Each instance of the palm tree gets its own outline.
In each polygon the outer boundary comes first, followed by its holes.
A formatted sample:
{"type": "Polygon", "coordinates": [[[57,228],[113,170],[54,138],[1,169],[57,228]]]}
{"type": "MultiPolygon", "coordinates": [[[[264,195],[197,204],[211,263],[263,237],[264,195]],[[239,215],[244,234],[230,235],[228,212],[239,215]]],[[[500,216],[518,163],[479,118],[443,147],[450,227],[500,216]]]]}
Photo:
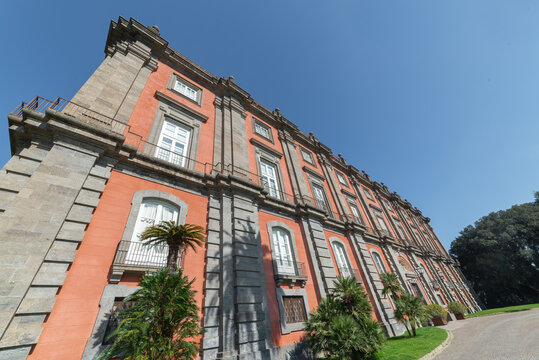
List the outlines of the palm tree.
{"type": "Polygon", "coordinates": [[[385,296],[388,294],[392,295],[395,299],[399,298],[401,293],[404,291],[400,283],[396,274],[394,273],[381,273],[380,278],[384,287],[381,293],[385,296]]]}
{"type": "Polygon", "coordinates": [[[164,244],[168,245],[167,264],[167,268],[170,273],[176,272],[179,253],[189,247],[196,251],[196,246],[201,246],[204,241],[204,230],[201,226],[189,224],[181,225],[176,224],[174,221],[164,221],[160,223],[149,227],[140,235],[144,245],[159,245],[164,244]]]}
{"type": "Polygon", "coordinates": [[[409,325],[415,338],[416,334],[416,328],[421,324],[427,321],[430,317],[427,313],[424,305],[423,304],[423,299],[407,293],[403,293],[395,302],[396,304],[395,317],[404,324],[408,332],[409,336],[411,336],[407,323],[409,325]]]}

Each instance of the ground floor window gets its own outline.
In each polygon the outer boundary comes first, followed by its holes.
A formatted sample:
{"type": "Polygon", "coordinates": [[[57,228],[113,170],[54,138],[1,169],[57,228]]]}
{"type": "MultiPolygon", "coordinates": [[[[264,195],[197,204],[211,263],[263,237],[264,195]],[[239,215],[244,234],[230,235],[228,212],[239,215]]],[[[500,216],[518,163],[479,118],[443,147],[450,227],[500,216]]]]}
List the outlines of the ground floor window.
{"type": "Polygon", "coordinates": [[[283,304],[285,315],[284,313],[286,323],[289,324],[299,323],[307,321],[307,316],[304,302],[302,296],[283,296],[283,304]]]}

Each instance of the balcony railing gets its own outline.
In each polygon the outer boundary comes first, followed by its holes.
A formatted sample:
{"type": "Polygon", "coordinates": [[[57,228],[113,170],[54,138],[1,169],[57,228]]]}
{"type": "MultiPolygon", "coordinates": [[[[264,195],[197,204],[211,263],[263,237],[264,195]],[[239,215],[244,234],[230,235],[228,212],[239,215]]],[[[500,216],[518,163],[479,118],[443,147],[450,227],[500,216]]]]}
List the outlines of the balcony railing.
{"type": "Polygon", "coordinates": [[[432,288],[435,290],[439,290],[440,288],[440,283],[438,281],[434,280],[432,280],[431,283],[432,288]]]}
{"type": "MultiPolygon", "coordinates": [[[[167,262],[168,249],[167,245],[144,245],[140,242],[128,241],[120,241],[116,253],[113,263],[113,267],[121,268],[123,270],[133,270],[141,272],[153,271],[166,266],[167,262]]],[[[180,267],[179,258],[178,260],[177,266],[180,267]]]]}
{"type": "Polygon", "coordinates": [[[356,279],[357,282],[361,282],[361,278],[360,273],[358,269],[352,269],[345,267],[340,267],[338,268],[339,272],[339,276],[343,277],[344,278],[352,278],[356,279]]]}
{"type": "Polygon", "coordinates": [[[306,283],[307,279],[307,275],[305,265],[303,262],[299,262],[288,260],[274,259],[273,263],[275,274],[275,278],[277,286],[280,286],[284,280],[290,280],[291,284],[295,283],[295,282],[304,287],[306,283]]]}
{"type": "Polygon", "coordinates": [[[454,284],[450,281],[445,281],[447,287],[451,290],[455,289],[454,288],[454,284]]]}

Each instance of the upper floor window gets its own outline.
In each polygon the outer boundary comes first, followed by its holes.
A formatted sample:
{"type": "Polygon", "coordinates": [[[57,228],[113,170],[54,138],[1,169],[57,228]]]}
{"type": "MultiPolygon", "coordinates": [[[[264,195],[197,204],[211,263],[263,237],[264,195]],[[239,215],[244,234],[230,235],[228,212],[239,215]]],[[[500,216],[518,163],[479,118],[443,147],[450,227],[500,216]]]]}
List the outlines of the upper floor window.
{"type": "Polygon", "coordinates": [[[381,229],[381,230],[385,230],[388,231],[388,228],[386,223],[384,219],[382,214],[379,211],[375,210],[374,212],[381,229]]]}
{"type": "Polygon", "coordinates": [[[156,150],[156,157],[180,166],[185,166],[186,157],[188,152],[191,135],[191,129],[184,125],[177,122],[174,122],[166,118],[163,122],[163,126],[159,136],[158,147],[156,150]]]}
{"type": "Polygon", "coordinates": [[[370,190],[365,187],[363,187],[363,190],[367,198],[372,201],[374,200],[373,196],[370,190]]]}
{"type": "Polygon", "coordinates": [[[322,186],[313,183],[312,186],[313,197],[314,197],[316,204],[319,208],[325,210],[329,210],[329,208],[326,197],[325,192],[322,186]]]}
{"type": "Polygon", "coordinates": [[[344,174],[336,170],[335,171],[336,175],[339,182],[343,185],[348,186],[348,184],[344,175],[344,174]]]}
{"type": "Polygon", "coordinates": [[[339,271],[340,276],[345,278],[354,277],[354,273],[349,261],[344,245],[337,241],[333,241],[332,244],[333,250],[336,260],[339,271]]]}
{"type": "Polygon", "coordinates": [[[371,252],[372,257],[374,261],[374,263],[379,273],[386,273],[387,271],[380,255],[376,252],[371,252]]]}
{"type": "Polygon", "coordinates": [[[269,126],[258,120],[253,117],[253,125],[254,133],[255,133],[270,141],[271,142],[273,142],[273,139],[271,129],[269,126]]]}
{"type": "Polygon", "coordinates": [[[314,158],[312,152],[309,151],[301,147],[300,148],[300,152],[303,160],[308,163],[312,165],[316,165],[315,164],[314,158]]]}
{"type": "Polygon", "coordinates": [[[384,200],[384,203],[386,207],[388,210],[389,211],[393,211],[393,209],[390,204],[387,200],[384,200]]]}
{"type": "Polygon", "coordinates": [[[349,206],[352,214],[355,219],[358,223],[363,223],[363,221],[360,215],[359,210],[357,206],[351,202],[349,202],[349,206]]]}
{"type": "Polygon", "coordinates": [[[140,238],[141,233],[148,227],[155,225],[163,221],[178,221],[179,208],[163,201],[151,199],[144,199],[140,206],[134,229],[125,260],[125,264],[160,267],[166,265],[166,260],[168,252],[168,248],[166,244],[155,245],[151,246],[144,246],[140,238]]]}
{"type": "Polygon", "coordinates": [[[172,75],[169,81],[168,88],[174,92],[178,94],[199,105],[201,105],[202,99],[202,89],[188,81],[182,77],[176,74],[172,74],[172,75]]]}
{"type": "Polygon", "coordinates": [[[276,168],[273,163],[268,162],[263,159],[260,159],[260,166],[261,174],[264,185],[270,196],[274,197],[279,198],[279,188],[277,176],[277,172],[276,168]]]}
{"type": "Polygon", "coordinates": [[[281,274],[294,274],[296,273],[294,257],[293,251],[293,247],[291,243],[291,237],[288,231],[283,228],[279,227],[272,227],[273,253],[273,259],[276,264],[277,268],[277,272],[281,274]]]}

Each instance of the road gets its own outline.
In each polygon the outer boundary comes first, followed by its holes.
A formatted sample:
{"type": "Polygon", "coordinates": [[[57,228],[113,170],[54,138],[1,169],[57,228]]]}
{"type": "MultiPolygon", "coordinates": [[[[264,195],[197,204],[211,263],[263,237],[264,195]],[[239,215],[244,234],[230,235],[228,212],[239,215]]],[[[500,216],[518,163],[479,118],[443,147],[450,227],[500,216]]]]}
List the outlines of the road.
{"type": "Polygon", "coordinates": [[[529,310],[472,318],[461,321],[453,321],[442,327],[453,332],[454,338],[451,344],[439,355],[434,359],[439,360],[456,360],[460,359],[487,360],[509,359],[514,360],[539,360],[539,308],[529,310]]]}

